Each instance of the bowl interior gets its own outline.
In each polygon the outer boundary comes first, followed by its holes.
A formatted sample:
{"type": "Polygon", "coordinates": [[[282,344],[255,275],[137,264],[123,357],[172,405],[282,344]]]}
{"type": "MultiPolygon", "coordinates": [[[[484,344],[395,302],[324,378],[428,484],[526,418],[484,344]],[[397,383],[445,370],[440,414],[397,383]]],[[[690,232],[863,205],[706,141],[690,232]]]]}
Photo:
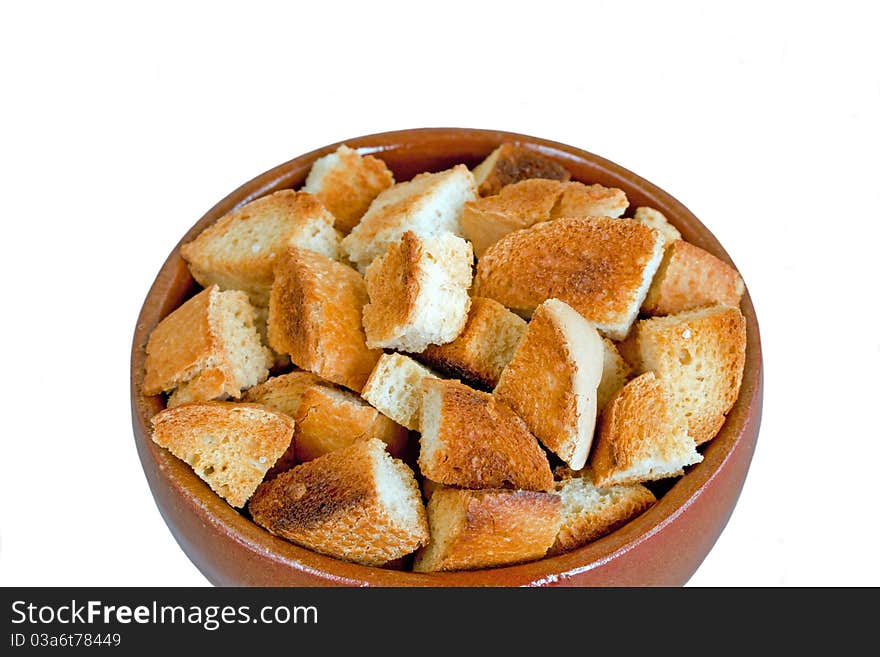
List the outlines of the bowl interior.
{"type": "MultiPolygon", "coordinates": [[[[745,473],[757,433],[761,395],[761,352],[756,316],[747,290],[741,306],[747,321],[747,357],[740,396],[720,433],[701,449],[705,460],[672,484],[653,507],[613,533],[573,552],[525,564],[477,571],[423,574],[362,566],[323,556],[273,536],[225,503],[186,465],[149,440],[149,419],[165,406],[162,397],[142,394],[146,340],[157,323],[198,289],[178,252],[180,247],[225,213],[253,199],[283,188],[299,188],[315,159],[337,149],[337,143],[290,160],[244,184],[212,208],[183,236],[164,264],[148,294],[138,320],[132,348],[131,377],[133,423],[138,451],[158,506],[182,548],[211,581],[221,584],[275,584],[298,583],[348,585],[427,586],[520,585],[562,583],[604,565],[649,540],[673,519],[687,510],[724,470],[726,463],[738,448],[746,451],[745,473]],[[229,559],[220,553],[228,549],[229,559]]],[[[501,142],[516,141],[564,164],[572,173],[572,180],[622,188],[628,196],[631,210],[645,204],[663,212],[688,241],[731,263],[729,256],[708,229],[678,201],[655,186],[612,162],[573,147],[532,137],[496,131],[455,129],[420,129],[353,138],[343,143],[385,160],[399,182],[421,172],[442,170],[460,162],[473,167],[501,142]]],[[[683,583],[702,561],[728,518],[743,480],[738,480],[732,500],[721,509],[714,535],[683,542],[680,549],[698,551],[679,569],[684,577],[670,577],[668,583],[683,583]]]]}

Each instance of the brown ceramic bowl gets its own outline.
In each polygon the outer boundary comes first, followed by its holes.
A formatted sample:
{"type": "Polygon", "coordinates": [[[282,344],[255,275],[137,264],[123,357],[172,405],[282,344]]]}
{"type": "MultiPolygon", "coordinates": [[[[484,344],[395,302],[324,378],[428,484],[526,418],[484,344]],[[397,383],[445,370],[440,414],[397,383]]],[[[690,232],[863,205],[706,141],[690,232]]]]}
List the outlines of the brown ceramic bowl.
{"type": "MultiPolygon", "coordinates": [[[[203,574],[216,585],[377,586],[680,585],[685,583],[707,555],[725,525],[738,498],[756,444],[762,405],[762,360],[757,318],[747,291],[741,304],[748,326],[746,363],[740,396],[720,433],[704,448],[704,460],[673,484],[652,508],[614,533],[570,553],[521,565],[468,572],[422,574],[367,567],[333,559],[292,544],[269,534],[214,494],[187,465],[150,441],[149,421],[164,405],[162,397],[142,394],[146,340],[156,324],[194,291],[195,284],[179,254],[179,247],[232,208],[276,190],[301,186],[314,160],[338,148],[333,144],[296,158],[254,178],[223,199],[189,229],[164,263],[146,298],[137,323],[131,355],[131,397],[135,441],[154,499],[178,543],[203,574]]],[[[667,193],[620,166],[577,148],[528,136],[496,131],[440,128],[397,131],[346,140],[346,144],[384,159],[400,182],[422,171],[439,171],[462,161],[472,167],[503,141],[516,141],[564,164],[576,180],[622,188],[633,206],[649,205],[662,211],[688,240],[730,263],[730,258],[709,230],[686,208],[667,193]]]]}

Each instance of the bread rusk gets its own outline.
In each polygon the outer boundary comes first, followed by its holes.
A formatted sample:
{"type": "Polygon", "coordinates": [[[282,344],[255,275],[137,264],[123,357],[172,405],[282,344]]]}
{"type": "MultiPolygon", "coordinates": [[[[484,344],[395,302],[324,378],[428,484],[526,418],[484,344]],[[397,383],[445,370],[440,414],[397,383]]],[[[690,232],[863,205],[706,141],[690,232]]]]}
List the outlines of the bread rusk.
{"type": "Polygon", "coordinates": [[[340,237],[334,229],[334,217],[317,198],[307,193],[290,190],[281,190],[250,202],[225,215],[199,234],[194,240],[181,246],[180,253],[187,263],[194,279],[205,287],[217,284],[223,289],[239,289],[247,292],[252,303],[258,306],[267,306],[276,261],[292,246],[315,251],[333,259],[338,259],[340,255],[339,245],[340,237]]]}
{"type": "Polygon", "coordinates": [[[641,309],[643,313],[650,315],[669,315],[706,306],[719,304],[738,307],[744,290],[743,280],[733,267],[702,249],[685,241],[677,240],[666,246],[663,258],[651,284],[641,309]]]}
{"type": "Polygon", "coordinates": [[[571,173],[562,165],[528,148],[512,143],[504,143],[491,152],[487,158],[473,169],[473,173],[480,196],[490,196],[498,193],[504,186],[528,179],[536,178],[569,181],[571,173]]]}
{"type": "Polygon", "coordinates": [[[548,551],[547,556],[552,556],[573,550],[612,532],[649,508],[656,500],[654,494],[642,484],[614,485],[603,488],[596,487],[592,470],[588,467],[576,473],[566,469],[563,478],[554,485],[562,500],[562,519],[560,529],[553,544],[548,551]]]}
{"type": "Polygon", "coordinates": [[[601,413],[613,395],[625,385],[632,373],[632,368],[621,355],[613,342],[607,338],[603,338],[603,366],[601,378],[597,391],[597,415],[601,413]]]}
{"type": "Polygon", "coordinates": [[[461,216],[461,235],[472,243],[475,256],[479,258],[493,244],[510,232],[528,227],[551,218],[551,213],[562,195],[564,183],[557,180],[534,178],[504,186],[497,194],[476,199],[465,204],[461,216]]]}
{"type": "Polygon", "coordinates": [[[471,283],[473,256],[470,244],[452,233],[445,232],[426,238],[408,230],[367,268],[365,279],[369,302],[363,309],[363,323],[368,347],[396,349],[412,352],[421,352],[430,344],[444,344],[452,341],[460,334],[466,322],[471,301],[468,292],[471,283]]]}
{"type": "Polygon", "coordinates": [[[448,375],[482,387],[491,388],[496,385],[504,368],[512,358],[516,348],[526,329],[526,322],[493,299],[473,297],[466,324],[459,336],[449,343],[440,345],[430,345],[416,357],[422,362],[448,375]]]}
{"type": "Polygon", "coordinates": [[[420,420],[421,437],[418,464],[423,475],[438,483],[469,488],[510,488],[534,490],[547,490],[553,487],[552,473],[546,455],[523,421],[514,411],[491,395],[471,388],[456,381],[426,378],[422,383],[422,396],[420,420]]]}
{"type": "Polygon", "coordinates": [[[297,422],[292,449],[279,459],[269,476],[274,476],[300,462],[307,461],[360,440],[376,437],[386,443],[388,451],[392,456],[399,457],[403,454],[408,438],[408,431],[378,411],[359,396],[305,371],[296,371],[270,378],[247,391],[242,400],[262,404],[292,417],[297,422]]]}
{"type": "Polygon", "coordinates": [[[560,527],[562,502],[558,495],[544,492],[500,490],[472,490],[441,488],[432,493],[427,509],[430,532],[430,543],[417,553],[413,569],[417,572],[429,572],[480,569],[527,562],[542,558],[553,543],[560,527]]]}
{"type": "Polygon", "coordinates": [[[363,156],[343,143],[336,151],[320,158],[313,163],[305,183],[301,190],[315,195],[334,216],[336,220],[334,227],[346,236],[360,220],[372,202],[380,193],[394,184],[394,176],[383,160],[369,155],[363,156]]]}
{"type": "Polygon", "coordinates": [[[243,507],[271,467],[290,445],[294,431],[294,421],[288,416],[258,404],[227,402],[202,402],[186,404],[161,411],[151,419],[153,441],[187,463],[215,492],[237,508],[243,507]]]}
{"type": "Polygon", "coordinates": [[[653,371],[669,392],[672,405],[678,415],[687,420],[689,434],[698,445],[706,442],[716,435],[725,421],[725,417],[738,397],[744,371],[746,343],[746,321],[738,307],[713,306],[668,316],[640,320],[635,327],[633,339],[637,356],[635,365],[640,372],[653,371]]]}
{"type": "Polygon", "coordinates": [[[593,438],[597,408],[597,389],[602,377],[605,347],[596,329],[570,306],[557,299],[548,299],[537,308],[511,360],[503,371],[493,394],[516,412],[545,447],[556,454],[573,469],[578,470],[585,464],[593,438]]]}
{"type": "Polygon", "coordinates": [[[388,455],[382,440],[370,439],[355,443],[297,466],[262,484],[251,499],[248,508],[254,521],[271,532],[302,546],[333,557],[370,566],[378,566],[411,553],[427,542],[429,538],[425,510],[414,474],[406,464],[388,455]]]}
{"type": "Polygon", "coordinates": [[[605,187],[599,184],[588,185],[575,181],[569,181],[562,186],[562,193],[553,207],[549,219],[595,216],[604,216],[614,218],[620,217],[629,205],[625,192],[621,189],[605,187]]]}
{"type": "Polygon", "coordinates": [[[600,217],[550,220],[507,235],[490,247],[478,261],[472,295],[493,298],[522,316],[529,316],[540,303],[550,298],[557,298],[569,304],[606,336],[618,340],[624,338],[636,316],[662,256],[662,241],[659,232],[632,220],[600,217]]]}
{"type": "Polygon", "coordinates": [[[384,253],[390,244],[397,242],[406,231],[411,231],[419,235],[432,236],[444,232],[460,235],[460,217],[464,204],[476,197],[476,189],[471,172],[463,165],[458,165],[450,169],[435,173],[421,173],[410,181],[399,183],[385,190],[376,197],[361,220],[341,242],[342,249],[362,273],[374,259],[384,253]]]}
{"type": "Polygon", "coordinates": [[[665,244],[669,244],[677,240],[683,239],[680,233],[661,212],[653,208],[643,206],[636,209],[634,213],[633,219],[649,227],[655,228],[661,232],[665,244]]]}
{"type": "Polygon", "coordinates": [[[267,378],[271,357],[270,353],[261,343],[255,324],[255,311],[242,291],[222,291],[215,284],[197,294],[168,315],[153,329],[147,342],[143,392],[152,396],[163,392],[171,392],[170,406],[192,401],[204,401],[229,397],[238,398],[243,390],[267,378]]]}
{"type": "Polygon", "coordinates": [[[424,378],[438,378],[437,374],[409,357],[398,353],[388,353],[381,356],[362,390],[363,398],[385,415],[404,427],[418,431],[422,391],[421,386],[424,378]]]}
{"type": "Polygon", "coordinates": [[[268,346],[268,301],[266,306],[254,306],[255,316],[255,326],[262,342],[270,352],[271,356],[271,360],[270,371],[277,370],[288,369],[291,364],[288,354],[280,354],[268,346]]]}
{"type": "Polygon", "coordinates": [[[268,338],[270,346],[277,352],[289,355],[294,364],[323,378],[351,389],[360,392],[382,352],[367,347],[360,314],[368,300],[365,284],[362,277],[352,268],[310,251],[292,248],[279,258],[269,304],[268,338]]]}
{"type": "Polygon", "coordinates": [[[696,450],[695,441],[688,435],[687,420],[676,412],[665,388],[652,372],[646,372],[627,383],[609,402],[600,419],[594,450],[590,460],[597,486],[625,485],[683,475],[684,467],[701,462],[703,458],[696,450]]]}

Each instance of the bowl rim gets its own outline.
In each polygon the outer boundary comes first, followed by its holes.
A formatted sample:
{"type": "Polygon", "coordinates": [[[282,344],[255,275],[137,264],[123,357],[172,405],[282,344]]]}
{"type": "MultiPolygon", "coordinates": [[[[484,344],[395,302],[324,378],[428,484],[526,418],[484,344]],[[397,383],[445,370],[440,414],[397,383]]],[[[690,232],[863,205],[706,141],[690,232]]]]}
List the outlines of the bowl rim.
{"type": "MultiPolygon", "coordinates": [[[[163,292],[184,285],[189,274],[179,254],[180,246],[226,212],[277,189],[290,187],[295,180],[302,180],[313,162],[344,144],[373,155],[438,141],[516,142],[558,160],[575,160],[603,172],[603,184],[619,183],[623,188],[636,186],[651,205],[665,214],[685,234],[700,233],[695,243],[732,265],[733,261],[712,233],[685,206],[667,192],[614,162],[570,145],[518,133],[470,128],[417,128],[370,134],[340,141],[303,154],[270,169],[238,187],[211,208],[181,238],[162,265],[139,312],[132,344],[130,382],[134,437],[145,474],[148,458],[158,467],[166,485],[175,490],[180,503],[244,548],[283,567],[303,572],[329,584],[355,586],[463,586],[484,585],[540,585],[562,581],[598,567],[629,552],[654,537],[689,508],[724,469],[750,422],[760,422],[763,371],[759,330],[754,308],[746,287],[740,307],[747,320],[746,361],[740,393],[719,434],[703,448],[704,460],[687,471],[652,507],[612,533],[573,551],[531,562],[488,569],[437,573],[418,573],[363,566],[316,553],[270,534],[215,494],[189,466],[152,442],[149,436],[150,417],[165,406],[160,396],[142,395],[146,339],[158,321],[181,303],[182,299],[159,298],[163,292]],[[748,412],[757,405],[757,418],[748,412]]],[[[198,563],[166,517],[170,529],[195,565],[213,582],[211,575],[198,563]]],[[[154,482],[147,477],[155,499],[154,482]]]]}

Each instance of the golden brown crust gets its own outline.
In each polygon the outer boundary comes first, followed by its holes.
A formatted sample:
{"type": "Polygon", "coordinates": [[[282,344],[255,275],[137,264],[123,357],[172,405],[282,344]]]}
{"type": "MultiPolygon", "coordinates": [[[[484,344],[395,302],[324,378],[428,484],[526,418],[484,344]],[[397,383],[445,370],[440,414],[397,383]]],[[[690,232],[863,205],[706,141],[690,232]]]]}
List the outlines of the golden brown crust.
{"type": "Polygon", "coordinates": [[[267,471],[288,447],[293,437],[294,421],[285,415],[258,404],[226,402],[202,402],[186,404],[163,410],[152,418],[152,438],[155,443],[167,449],[190,466],[219,495],[223,497],[234,507],[242,507],[257,487],[267,471]]]}
{"type": "MultiPolygon", "coordinates": [[[[145,394],[152,395],[171,390],[194,376],[216,358],[219,340],[212,327],[209,317],[209,312],[212,300],[220,291],[215,285],[191,298],[163,319],[151,333],[146,348],[145,377],[143,387],[145,394]]],[[[228,370],[225,375],[230,376],[228,370]]]]}
{"type": "Polygon", "coordinates": [[[473,295],[493,298],[520,314],[530,315],[539,304],[550,298],[558,298],[571,306],[599,329],[614,338],[634,315],[640,301],[639,295],[646,277],[659,260],[659,233],[630,219],[592,218],[560,219],[543,223],[507,235],[490,247],[477,264],[473,295]]]}
{"type": "Polygon", "coordinates": [[[478,191],[480,196],[489,196],[499,193],[504,186],[528,179],[537,178],[568,181],[572,174],[562,165],[527,148],[511,143],[505,143],[498,147],[489,157],[496,156],[494,164],[479,184],[478,191]]]}
{"type": "Polygon", "coordinates": [[[532,561],[543,557],[558,533],[561,519],[561,501],[557,494],[529,491],[489,490],[469,490],[443,488],[433,491],[428,507],[431,542],[417,554],[414,569],[418,572],[428,572],[479,569],[532,561]]]}
{"type": "Polygon", "coordinates": [[[292,248],[279,261],[270,299],[268,332],[270,345],[275,351],[288,354],[294,364],[333,382],[360,392],[382,352],[367,348],[365,335],[361,323],[361,312],[368,299],[365,285],[361,276],[353,269],[313,252],[292,248]]]}
{"type": "Polygon", "coordinates": [[[687,434],[687,425],[685,419],[674,413],[664,387],[651,371],[630,380],[608,403],[600,419],[595,446],[590,463],[595,475],[596,486],[624,485],[683,474],[683,467],[700,461],[701,457],[696,452],[694,442],[687,434]]]}
{"type": "Polygon", "coordinates": [[[617,188],[608,188],[598,184],[588,185],[575,181],[571,181],[564,184],[561,195],[552,210],[549,219],[597,216],[620,217],[628,206],[627,198],[624,192],[617,188]]]}
{"type": "Polygon", "coordinates": [[[650,490],[640,484],[602,488],[596,488],[593,472],[589,467],[577,473],[569,472],[563,480],[556,483],[556,490],[562,498],[562,522],[554,543],[548,551],[547,556],[552,556],[573,550],[610,533],[622,526],[654,504],[656,498],[650,490]]]}
{"type": "Polygon", "coordinates": [[[746,339],[746,321],[738,307],[714,306],[667,316],[638,321],[635,335],[642,371],[652,370],[667,388],[678,414],[687,418],[688,432],[698,445],[708,441],[718,433],[739,394],[745,363],[746,339]]]}
{"type": "Polygon", "coordinates": [[[535,178],[522,181],[503,187],[498,194],[483,197],[465,204],[461,216],[462,237],[472,241],[475,257],[481,257],[488,247],[510,232],[528,227],[551,218],[551,212],[562,194],[563,184],[557,180],[535,178]]]}
{"type": "Polygon", "coordinates": [[[389,458],[381,441],[374,439],[355,443],[298,466],[261,485],[251,499],[248,508],[254,521],[273,533],[305,547],[334,557],[368,565],[380,565],[410,553],[428,541],[427,524],[418,486],[411,470],[398,460],[392,466],[407,496],[404,502],[414,513],[411,519],[397,516],[383,499],[379,487],[388,484],[382,480],[380,459],[389,458]]]}
{"type": "Polygon", "coordinates": [[[296,421],[296,431],[291,446],[268,473],[266,477],[271,478],[292,467],[298,462],[305,462],[360,440],[378,438],[386,443],[389,453],[397,457],[402,456],[408,437],[408,431],[380,413],[359,397],[309,372],[297,371],[271,378],[246,392],[243,400],[260,403],[290,416],[296,421]]]}
{"type": "Polygon", "coordinates": [[[238,289],[246,291],[254,305],[266,305],[272,283],[275,263],[298,237],[305,224],[317,220],[333,226],[334,218],[318,199],[309,193],[281,190],[250,202],[226,214],[202,232],[192,241],[181,246],[181,255],[187,262],[194,278],[205,287],[216,283],[223,289],[238,289]]]}
{"type": "Polygon", "coordinates": [[[410,321],[415,310],[421,289],[421,262],[423,253],[422,240],[411,231],[406,231],[398,242],[391,244],[383,255],[368,268],[365,279],[369,300],[363,311],[363,327],[372,344],[393,340],[410,321]]]}
{"type": "Polygon", "coordinates": [[[512,360],[505,369],[494,392],[495,396],[513,409],[546,447],[568,462],[574,450],[571,432],[576,431],[578,415],[577,399],[574,393],[572,383],[577,372],[577,366],[570,352],[565,334],[546,307],[540,306],[534,314],[512,360]]]}
{"type": "Polygon", "coordinates": [[[423,362],[457,378],[462,378],[469,382],[490,388],[496,385],[504,368],[510,361],[519,342],[526,330],[526,322],[493,299],[473,297],[467,321],[460,335],[452,342],[442,345],[430,345],[417,357],[423,362]]]}
{"type": "Polygon", "coordinates": [[[701,307],[719,304],[738,307],[744,288],[742,278],[734,268],[702,249],[685,241],[679,240],[667,245],[662,262],[655,275],[642,307],[643,312],[650,315],[669,315],[701,307]]]}
{"type": "Polygon", "coordinates": [[[492,395],[475,390],[455,381],[425,378],[422,382],[423,391],[421,452],[419,458],[419,466],[423,475],[439,483],[470,488],[513,488],[535,490],[549,490],[554,483],[547,458],[534,436],[528,430],[524,422],[506,405],[497,401],[492,395]],[[426,410],[425,403],[431,403],[431,392],[439,396],[439,409],[426,410]],[[426,411],[439,413],[439,421],[425,424],[426,411]]]}
{"type": "Polygon", "coordinates": [[[339,159],[338,164],[324,172],[321,178],[319,191],[314,194],[336,218],[335,227],[344,234],[348,234],[367,210],[374,199],[384,190],[394,184],[394,176],[384,161],[370,155],[362,156],[355,150],[342,145],[335,153],[339,159]]]}
{"type": "Polygon", "coordinates": [[[166,405],[167,409],[186,403],[221,399],[227,395],[228,383],[228,376],[223,368],[208,368],[202,370],[193,378],[177,386],[169,396],[166,405]]]}

